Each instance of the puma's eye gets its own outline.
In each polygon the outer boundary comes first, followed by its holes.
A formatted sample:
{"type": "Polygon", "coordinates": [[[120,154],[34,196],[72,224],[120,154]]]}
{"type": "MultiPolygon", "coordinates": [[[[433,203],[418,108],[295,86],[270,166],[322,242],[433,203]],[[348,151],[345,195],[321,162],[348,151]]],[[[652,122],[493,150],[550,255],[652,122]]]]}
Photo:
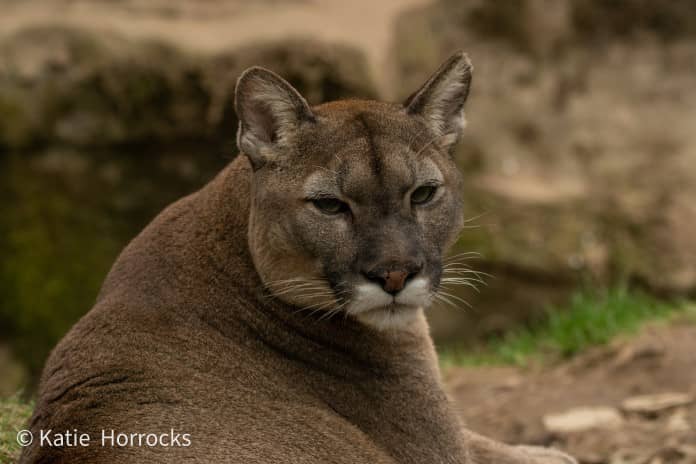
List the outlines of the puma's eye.
{"type": "Polygon", "coordinates": [[[320,198],[311,200],[315,207],[325,214],[336,214],[348,211],[349,207],[346,203],[334,198],[320,198]]]}
{"type": "Polygon", "coordinates": [[[437,186],[427,185],[419,187],[411,193],[411,203],[417,205],[426,203],[432,199],[437,189],[437,186]]]}

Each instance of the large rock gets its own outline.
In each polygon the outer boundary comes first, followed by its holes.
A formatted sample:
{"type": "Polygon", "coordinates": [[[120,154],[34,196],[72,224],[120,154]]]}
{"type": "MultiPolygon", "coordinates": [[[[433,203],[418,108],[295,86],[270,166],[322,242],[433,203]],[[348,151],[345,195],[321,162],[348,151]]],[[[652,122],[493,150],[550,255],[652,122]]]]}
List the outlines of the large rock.
{"type": "Polygon", "coordinates": [[[459,47],[469,52],[475,65],[473,93],[467,106],[469,125],[457,157],[465,174],[467,211],[472,220],[459,241],[459,251],[480,251],[484,259],[474,265],[497,276],[480,293],[461,292],[475,308],[492,301],[497,304],[480,309],[484,326],[506,314],[526,314],[583,284],[607,286],[628,281],[665,294],[692,295],[696,293],[696,187],[696,134],[693,130],[696,100],[696,23],[683,14],[695,7],[682,1],[666,4],[633,0],[625,3],[626,14],[637,19],[628,25],[616,14],[602,13],[603,2],[524,0],[501,2],[440,0],[431,6],[405,14],[398,23],[392,61],[403,97],[439,61],[459,47]],[[675,30],[666,31],[660,19],[674,20],[675,30]]]}
{"type": "Polygon", "coordinates": [[[21,148],[53,143],[81,146],[111,146],[118,144],[169,142],[184,140],[209,141],[233,145],[236,123],[232,109],[233,88],[239,74],[248,66],[260,63],[287,77],[314,103],[330,99],[352,96],[370,97],[375,95],[364,56],[352,48],[302,39],[265,43],[212,54],[193,53],[162,41],[129,39],[112,32],[96,32],[65,26],[37,26],[24,29],[0,39],[0,147],[21,148]]]}

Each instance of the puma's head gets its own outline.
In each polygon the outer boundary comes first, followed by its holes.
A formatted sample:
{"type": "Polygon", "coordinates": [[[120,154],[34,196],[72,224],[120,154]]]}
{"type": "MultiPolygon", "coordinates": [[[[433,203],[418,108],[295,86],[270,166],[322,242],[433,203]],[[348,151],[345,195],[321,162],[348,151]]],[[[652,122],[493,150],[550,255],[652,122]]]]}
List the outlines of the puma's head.
{"type": "Polygon", "coordinates": [[[441,281],[443,255],[456,238],[462,225],[460,176],[450,154],[465,125],[463,108],[470,88],[472,66],[466,55],[458,52],[403,104],[351,100],[331,102],[312,108],[290,84],[272,72],[256,67],[243,72],[236,86],[236,109],[239,120],[238,147],[249,159],[254,170],[249,228],[249,247],[257,272],[271,294],[287,303],[327,317],[340,312],[379,329],[407,327],[431,301],[441,281]]]}

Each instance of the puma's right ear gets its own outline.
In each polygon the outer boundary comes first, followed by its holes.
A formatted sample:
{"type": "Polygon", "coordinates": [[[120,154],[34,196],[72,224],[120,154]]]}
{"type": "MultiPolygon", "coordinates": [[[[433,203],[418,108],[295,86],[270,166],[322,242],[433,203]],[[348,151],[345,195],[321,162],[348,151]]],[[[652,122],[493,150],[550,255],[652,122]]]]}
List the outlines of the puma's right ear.
{"type": "Polygon", "coordinates": [[[465,126],[466,122],[463,109],[469,93],[473,67],[470,60],[464,52],[458,52],[441,65],[439,69],[427,80],[424,85],[407,99],[404,105],[410,114],[422,116],[434,134],[442,138],[441,143],[445,146],[451,146],[457,141],[465,126]]]}
{"type": "Polygon", "coordinates": [[[249,158],[255,171],[261,167],[281,149],[289,147],[298,128],[303,122],[316,120],[305,99],[289,83],[273,72],[260,67],[252,67],[243,72],[237,82],[235,90],[235,109],[239,122],[237,137],[238,148],[249,158]]]}

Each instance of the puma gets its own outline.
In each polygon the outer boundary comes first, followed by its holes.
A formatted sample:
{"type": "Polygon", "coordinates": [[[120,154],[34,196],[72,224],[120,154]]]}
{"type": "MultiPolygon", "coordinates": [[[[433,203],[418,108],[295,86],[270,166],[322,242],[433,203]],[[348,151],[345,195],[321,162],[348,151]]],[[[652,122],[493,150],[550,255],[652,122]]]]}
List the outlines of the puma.
{"type": "Polygon", "coordinates": [[[443,256],[462,228],[461,178],[450,153],[464,129],[464,105],[470,88],[472,67],[465,54],[458,52],[403,104],[353,100],[332,102],[313,107],[282,78],[263,68],[249,68],[237,81],[235,106],[240,121],[237,141],[242,154],[199,191],[169,206],[126,247],[107,277],[93,309],[77,323],[53,351],[45,367],[30,428],[36,437],[44,430],[89,434],[89,446],[25,448],[20,463],[370,463],[374,464],[495,463],[573,463],[572,458],[551,449],[506,446],[465,430],[443,391],[436,357],[424,314],[443,280],[443,256]],[[185,435],[187,447],[172,438],[185,435]],[[104,430],[113,438],[103,443],[104,430]]]}

